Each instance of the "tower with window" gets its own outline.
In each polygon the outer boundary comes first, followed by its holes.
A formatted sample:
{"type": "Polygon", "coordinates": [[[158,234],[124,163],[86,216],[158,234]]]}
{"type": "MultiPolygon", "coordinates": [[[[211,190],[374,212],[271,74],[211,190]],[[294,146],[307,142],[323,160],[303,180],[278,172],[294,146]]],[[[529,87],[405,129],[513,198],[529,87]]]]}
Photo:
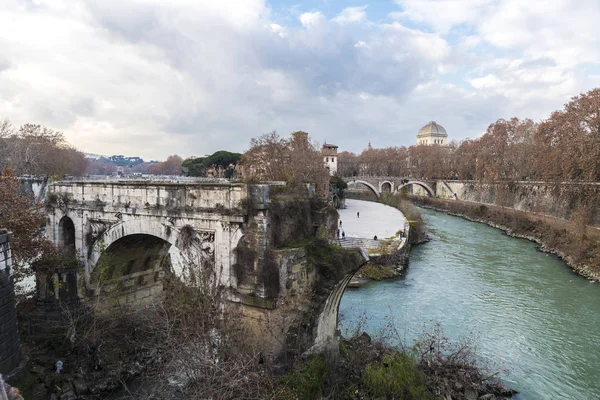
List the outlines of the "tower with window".
{"type": "Polygon", "coordinates": [[[338,146],[333,144],[324,143],[321,150],[323,157],[325,166],[328,170],[331,177],[337,173],[337,152],[338,146]]]}

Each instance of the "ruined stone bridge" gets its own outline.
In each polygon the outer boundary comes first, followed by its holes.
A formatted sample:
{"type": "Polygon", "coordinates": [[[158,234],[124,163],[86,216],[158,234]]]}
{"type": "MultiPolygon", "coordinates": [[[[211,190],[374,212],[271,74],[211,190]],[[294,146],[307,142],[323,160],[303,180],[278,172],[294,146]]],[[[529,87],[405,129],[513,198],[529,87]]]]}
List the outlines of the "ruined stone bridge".
{"type": "Polygon", "coordinates": [[[354,253],[333,272],[319,266],[309,247],[286,245],[303,237],[318,236],[326,243],[334,238],[338,215],[334,209],[309,197],[310,189],[302,200],[296,196],[271,202],[271,186],[224,182],[122,181],[97,181],[81,180],[57,182],[49,186],[46,203],[48,215],[47,235],[60,248],[75,255],[83,267],[82,271],[66,270],[38,280],[42,292],[61,299],[93,300],[111,298],[106,307],[116,304],[139,308],[161,299],[163,288],[163,276],[170,269],[188,284],[213,287],[227,310],[239,313],[241,320],[253,334],[254,342],[273,358],[289,344],[282,338],[302,325],[303,333],[293,336],[303,338],[300,348],[323,347],[336,342],[337,306],[348,280],[364,261],[359,252],[354,253]],[[61,282],[58,288],[54,288],[56,280],[61,282]],[[273,332],[281,333],[273,338],[273,332]]]}

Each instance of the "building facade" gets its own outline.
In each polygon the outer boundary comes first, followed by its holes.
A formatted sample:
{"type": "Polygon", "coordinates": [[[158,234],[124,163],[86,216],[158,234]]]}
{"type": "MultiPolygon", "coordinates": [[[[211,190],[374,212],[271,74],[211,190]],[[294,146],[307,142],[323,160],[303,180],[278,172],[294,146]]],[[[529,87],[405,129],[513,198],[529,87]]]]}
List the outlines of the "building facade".
{"type": "Polygon", "coordinates": [[[434,121],[431,121],[420,129],[417,135],[417,145],[446,145],[447,141],[448,135],[444,127],[438,124],[434,121]]]}

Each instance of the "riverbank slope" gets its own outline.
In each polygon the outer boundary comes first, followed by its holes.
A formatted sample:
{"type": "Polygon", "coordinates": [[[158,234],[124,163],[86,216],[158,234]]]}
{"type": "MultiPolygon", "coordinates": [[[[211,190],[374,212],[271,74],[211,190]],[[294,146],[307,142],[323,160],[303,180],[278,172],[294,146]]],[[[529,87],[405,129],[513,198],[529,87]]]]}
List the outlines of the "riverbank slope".
{"type": "Polygon", "coordinates": [[[576,220],[568,221],[502,207],[462,201],[416,196],[410,196],[410,200],[415,204],[424,207],[446,212],[452,215],[456,215],[472,221],[484,223],[504,231],[510,236],[524,238],[540,244],[540,250],[558,255],[571,268],[578,274],[588,279],[600,281],[600,230],[580,224],[576,220]]]}

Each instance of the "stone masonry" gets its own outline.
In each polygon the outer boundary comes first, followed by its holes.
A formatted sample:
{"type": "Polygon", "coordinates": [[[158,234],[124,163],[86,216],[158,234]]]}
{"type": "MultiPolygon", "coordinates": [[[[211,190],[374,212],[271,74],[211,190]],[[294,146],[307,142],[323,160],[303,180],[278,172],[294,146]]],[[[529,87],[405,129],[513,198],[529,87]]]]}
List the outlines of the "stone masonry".
{"type": "Polygon", "coordinates": [[[4,230],[0,230],[0,373],[7,374],[18,365],[21,358],[21,350],[18,336],[14,289],[11,277],[11,268],[12,264],[10,242],[12,234],[4,230]]]}

